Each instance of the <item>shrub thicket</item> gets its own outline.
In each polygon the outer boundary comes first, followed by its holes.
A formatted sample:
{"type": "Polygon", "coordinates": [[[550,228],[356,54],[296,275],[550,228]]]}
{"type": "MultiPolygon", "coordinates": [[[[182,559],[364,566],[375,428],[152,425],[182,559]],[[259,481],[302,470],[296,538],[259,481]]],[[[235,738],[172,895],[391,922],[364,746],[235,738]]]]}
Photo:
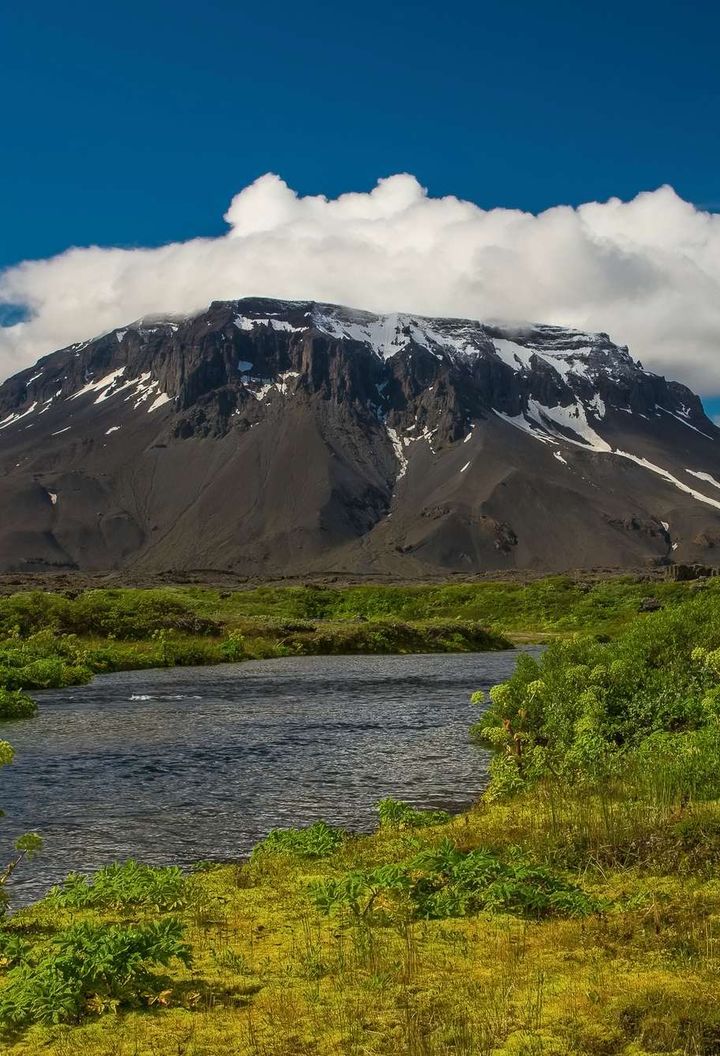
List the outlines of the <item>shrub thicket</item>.
{"type": "Polygon", "coordinates": [[[512,678],[490,691],[490,706],[473,729],[475,737],[494,751],[492,789],[497,793],[517,791],[529,782],[547,777],[595,782],[632,772],[647,785],[679,795],[717,794],[720,783],[712,768],[720,737],[720,608],[713,595],[693,597],[687,604],[637,620],[627,631],[611,642],[583,636],[553,643],[541,657],[521,656],[512,678]]]}
{"type": "Polygon", "coordinates": [[[192,900],[192,882],[179,867],[152,867],[132,860],[121,863],[115,863],[102,868],[90,876],[74,873],[70,874],[62,884],[52,889],[47,897],[50,904],[61,908],[115,910],[131,908],[158,912],[177,911],[187,907],[192,900]]]}
{"type": "Polygon", "coordinates": [[[25,694],[18,690],[11,690],[0,688],[0,722],[32,717],[37,713],[37,706],[33,700],[25,694]]]}
{"type": "Polygon", "coordinates": [[[138,640],[150,637],[154,631],[165,629],[193,635],[219,635],[222,629],[218,623],[197,613],[173,591],[165,590],[91,590],[74,597],[39,591],[23,592],[0,599],[0,639],[16,633],[25,637],[50,629],[57,634],[96,637],[111,637],[121,640],[138,640]]]}
{"type": "Polygon", "coordinates": [[[385,798],[378,803],[377,808],[381,827],[414,828],[421,828],[445,823],[451,819],[449,813],[443,810],[421,810],[413,808],[410,804],[390,798],[385,798]]]}

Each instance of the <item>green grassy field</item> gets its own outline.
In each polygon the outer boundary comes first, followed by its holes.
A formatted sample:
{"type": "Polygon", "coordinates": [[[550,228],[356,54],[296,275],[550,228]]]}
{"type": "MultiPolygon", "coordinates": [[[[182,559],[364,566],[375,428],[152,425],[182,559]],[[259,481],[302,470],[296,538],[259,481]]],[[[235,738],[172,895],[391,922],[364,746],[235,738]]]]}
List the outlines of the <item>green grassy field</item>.
{"type": "Polygon", "coordinates": [[[474,733],[493,753],[492,785],[477,807],[453,819],[383,802],[376,833],[355,837],[324,826],[273,834],[244,865],[201,865],[190,875],[129,865],[101,872],[89,881],[74,879],[39,903],[7,917],[0,928],[0,1024],[7,1053],[104,1056],[331,1056],[712,1056],[720,1051],[720,602],[717,582],[652,585],[627,579],[582,586],[557,578],[523,586],[494,584],[444,587],[257,590],[229,594],[184,588],[154,598],[136,593],[60,600],[52,613],[36,598],[19,626],[17,601],[0,613],[7,648],[24,648],[35,634],[53,637],[57,649],[111,652],[108,663],[133,665],[142,656],[176,663],[179,644],[210,643],[211,652],[229,641],[279,643],[278,635],[309,634],[317,651],[336,649],[341,633],[389,628],[482,627],[513,636],[547,635],[554,639],[542,659],[525,659],[508,682],[494,690],[474,733]],[[664,605],[657,613],[638,611],[650,593],[664,605]],[[288,631],[294,621],[312,623],[310,630],[288,631]]]}
{"type": "Polygon", "coordinates": [[[248,619],[275,620],[319,620],[340,623],[363,618],[372,621],[398,620],[406,622],[444,620],[477,622],[503,633],[541,637],[548,634],[616,632],[634,618],[643,599],[652,596],[666,606],[677,605],[698,591],[720,591],[719,581],[710,579],[685,583],[649,581],[629,576],[583,583],[569,577],[557,576],[525,583],[491,582],[435,586],[273,587],[221,592],[204,588],[176,588],[175,593],[199,614],[239,624],[248,619]]]}
{"type": "Polygon", "coordinates": [[[510,648],[510,639],[473,618],[425,617],[401,618],[395,615],[369,618],[357,611],[318,616],[313,589],[281,592],[264,601],[254,596],[185,588],[92,590],[68,596],[56,593],[24,592],[0,598],[0,720],[25,718],[35,712],[29,691],[86,683],[97,673],[164,666],[208,664],[287,656],[366,653],[460,652],[510,648]]]}

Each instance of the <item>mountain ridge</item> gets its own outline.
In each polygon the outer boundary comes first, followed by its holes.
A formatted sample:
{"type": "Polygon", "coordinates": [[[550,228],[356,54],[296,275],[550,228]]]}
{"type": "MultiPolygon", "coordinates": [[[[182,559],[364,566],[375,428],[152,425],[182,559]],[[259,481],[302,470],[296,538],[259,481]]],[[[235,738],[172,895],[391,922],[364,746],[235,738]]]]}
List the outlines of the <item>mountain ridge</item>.
{"type": "Polygon", "coordinates": [[[318,302],[247,298],[216,303],[189,319],[152,316],[50,354],[0,386],[0,569],[7,571],[134,569],[151,572],[209,566],[254,575],[312,574],[332,563],[342,573],[380,572],[414,578],[431,572],[656,565],[678,559],[720,564],[720,434],[690,389],[646,370],[606,335],[544,325],[517,327],[399,313],[380,315],[318,302]]]}

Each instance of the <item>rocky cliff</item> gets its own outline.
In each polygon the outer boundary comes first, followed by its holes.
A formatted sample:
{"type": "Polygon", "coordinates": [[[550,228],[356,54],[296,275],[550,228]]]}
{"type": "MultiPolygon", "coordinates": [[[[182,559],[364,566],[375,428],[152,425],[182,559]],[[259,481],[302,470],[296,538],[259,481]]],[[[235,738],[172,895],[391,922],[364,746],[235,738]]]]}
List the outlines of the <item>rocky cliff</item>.
{"type": "Polygon", "coordinates": [[[58,351],[0,386],[0,569],[31,572],[51,569],[228,570],[244,575],[383,573],[404,576],[525,568],[635,567],[678,560],[720,564],[720,434],[689,389],[646,371],[606,336],[548,326],[508,329],[467,320],[372,314],[324,304],[247,299],[216,303],[193,319],[145,319],[87,342],[58,351]]]}

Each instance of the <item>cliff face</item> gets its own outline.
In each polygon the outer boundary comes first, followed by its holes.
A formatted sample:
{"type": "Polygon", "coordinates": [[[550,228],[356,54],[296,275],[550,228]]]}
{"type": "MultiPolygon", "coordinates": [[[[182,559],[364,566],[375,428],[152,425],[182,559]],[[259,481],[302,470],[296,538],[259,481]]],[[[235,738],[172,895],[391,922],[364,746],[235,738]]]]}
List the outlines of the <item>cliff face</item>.
{"type": "Polygon", "coordinates": [[[137,568],[152,571],[229,569],[247,575],[385,572],[411,577],[440,572],[512,568],[627,567],[673,560],[720,562],[720,435],[690,390],[645,371],[606,336],[543,326],[514,331],[465,320],[429,319],[406,315],[379,316],[330,305],[248,299],[216,303],[192,320],[148,319],[52,354],[0,386],[0,567],[6,570],[137,568]]]}

